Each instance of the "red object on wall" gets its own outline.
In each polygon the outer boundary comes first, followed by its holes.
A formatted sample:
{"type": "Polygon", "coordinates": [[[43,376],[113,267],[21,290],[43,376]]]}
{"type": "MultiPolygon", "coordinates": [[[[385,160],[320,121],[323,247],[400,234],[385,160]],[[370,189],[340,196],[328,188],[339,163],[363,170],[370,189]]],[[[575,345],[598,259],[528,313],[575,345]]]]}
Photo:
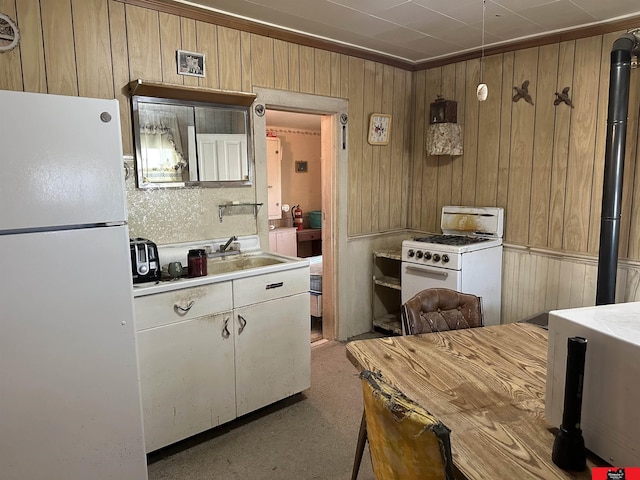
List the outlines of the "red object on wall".
{"type": "Polygon", "coordinates": [[[299,205],[296,205],[293,209],[293,214],[294,224],[297,228],[298,230],[302,230],[303,228],[303,212],[299,205]]]}

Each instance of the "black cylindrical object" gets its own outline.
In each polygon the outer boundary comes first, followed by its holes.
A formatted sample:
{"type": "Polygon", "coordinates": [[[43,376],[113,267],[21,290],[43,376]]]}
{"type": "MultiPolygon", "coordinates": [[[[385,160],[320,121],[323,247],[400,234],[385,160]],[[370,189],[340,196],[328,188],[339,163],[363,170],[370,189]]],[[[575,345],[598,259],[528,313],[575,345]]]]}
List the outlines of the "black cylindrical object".
{"type": "Polygon", "coordinates": [[[622,196],[623,175],[627,124],[631,60],[631,53],[638,45],[638,38],[629,33],[622,36],[613,43],[611,54],[610,79],[603,189],[596,300],[596,305],[610,304],[615,303],[616,276],[617,268],[622,196]]]}
{"type": "Polygon", "coordinates": [[[567,364],[565,381],[563,417],[559,432],[554,442],[552,454],[552,460],[559,467],[566,470],[581,471],[586,468],[586,451],[580,424],[581,420],[582,398],[584,379],[584,374],[587,340],[582,337],[570,337],[567,344],[567,364]]]}

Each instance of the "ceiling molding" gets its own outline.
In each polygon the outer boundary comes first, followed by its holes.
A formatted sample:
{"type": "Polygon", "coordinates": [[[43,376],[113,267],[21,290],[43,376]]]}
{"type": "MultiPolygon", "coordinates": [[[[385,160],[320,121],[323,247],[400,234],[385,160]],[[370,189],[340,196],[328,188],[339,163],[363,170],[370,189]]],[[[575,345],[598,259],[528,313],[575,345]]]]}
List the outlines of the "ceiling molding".
{"type": "MultiPolygon", "coordinates": [[[[504,53],[535,47],[575,40],[609,33],[619,31],[623,31],[640,27],[640,16],[635,16],[623,20],[578,28],[541,36],[507,43],[490,47],[485,47],[484,53],[485,57],[492,55],[504,53]]],[[[480,58],[482,53],[481,49],[477,49],[472,51],[424,62],[414,64],[413,70],[418,71],[473,59],[480,58]]]]}
{"type": "Polygon", "coordinates": [[[122,3],[145,8],[226,27],[263,36],[297,44],[352,56],[385,64],[407,70],[414,70],[414,64],[392,57],[349,46],[336,42],[332,42],[315,37],[293,32],[275,27],[268,26],[255,22],[193,6],[174,2],[170,0],[114,0],[122,3]]]}
{"type": "MultiPolygon", "coordinates": [[[[193,6],[175,2],[171,0],[115,0],[122,3],[205,22],[267,37],[364,59],[411,71],[423,70],[474,59],[481,57],[481,49],[423,62],[416,63],[404,61],[388,56],[330,41],[278,28],[193,6]]],[[[622,31],[640,27],[640,15],[622,20],[574,29],[484,48],[484,55],[487,56],[584,38],[618,31],[622,31]]]]}

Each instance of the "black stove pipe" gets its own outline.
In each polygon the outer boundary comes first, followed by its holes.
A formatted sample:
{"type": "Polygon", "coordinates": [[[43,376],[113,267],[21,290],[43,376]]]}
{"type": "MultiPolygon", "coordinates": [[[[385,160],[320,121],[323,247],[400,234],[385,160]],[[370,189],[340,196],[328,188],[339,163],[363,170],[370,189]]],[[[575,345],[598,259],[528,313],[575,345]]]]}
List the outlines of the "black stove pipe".
{"type": "Polygon", "coordinates": [[[616,279],[618,256],[624,164],[628,109],[631,61],[632,52],[638,47],[638,39],[633,33],[627,33],[616,40],[613,44],[611,53],[610,81],[603,188],[596,300],[596,305],[615,304],[616,279]]]}

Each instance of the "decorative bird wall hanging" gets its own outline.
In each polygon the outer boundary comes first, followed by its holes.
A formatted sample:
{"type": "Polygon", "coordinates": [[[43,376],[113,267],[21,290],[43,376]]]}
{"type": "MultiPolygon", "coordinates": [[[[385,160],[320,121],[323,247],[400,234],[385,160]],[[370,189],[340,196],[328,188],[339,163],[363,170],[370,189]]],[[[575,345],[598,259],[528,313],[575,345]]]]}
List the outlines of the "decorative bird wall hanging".
{"type": "Polygon", "coordinates": [[[517,92],[513,97],[513,102],[517,102],[521,99],[524,99],[528,104],[534,105],[531,97],[528,91],[529,81],[525,80],[520,87],[514,86],[513,89],[517,92]]]}
{"type": "Polygon", "coordinates": [[[570,87],[565,87],[562,91],[562,93],[555,92],[556,98],[554,101],[554,106],[556,106],[560,104],[560,103],[564,103],[571,107],[571,108],[575,108],[574,107],[568,94],[570,87]]]}

